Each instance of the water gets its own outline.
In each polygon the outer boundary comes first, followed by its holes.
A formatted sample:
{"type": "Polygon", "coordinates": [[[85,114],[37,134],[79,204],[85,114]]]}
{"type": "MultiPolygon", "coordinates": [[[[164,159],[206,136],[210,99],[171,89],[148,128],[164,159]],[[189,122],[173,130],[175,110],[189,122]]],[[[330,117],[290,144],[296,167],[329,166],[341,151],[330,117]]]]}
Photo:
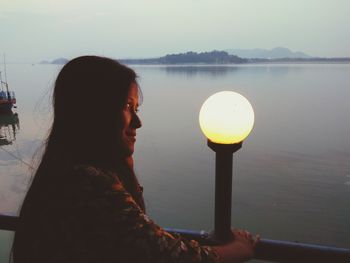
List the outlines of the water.
{"type": "MultiPolygon", "coordinates": [[[[200,130],[198,122],[199,109],[206,98],[217,91],[232,90],[240,93],[249,99],[255,111],[256,120],[252,133],[245,141],[242,149],[234,155],[232,225],[258,233],[265,238],[306,242],[344,247],[350,247],[350,117],[350,64],[309,64],[295,65],[268,65],[216,66],[132,66],[138,73],[144,99],[139,113],[144,125],[138,132],[135,160],[137,173],[144,187],[148,214],[159,224],[165,227],[212,230],[214,217],[214,154],[206,145],[206,140],[200,130]]],[[[12,64],[7,67],[9,85],[16,91],[18,103],[19,131],[13,144],[2,148],[33,166],[40,155],[40,146],[50,124],[50,95],[54,80],[61,66],[12,64]]],[[[31,172],[27,165],[0,149],[0,211],[4,213],[16,213],[24,194],[31,172]]],[[[0,258],[7,258],[11,233],[2,230],[0,234],[0,258]]],[[[92,119],[92,125],[104,125],[92,119]]]]}

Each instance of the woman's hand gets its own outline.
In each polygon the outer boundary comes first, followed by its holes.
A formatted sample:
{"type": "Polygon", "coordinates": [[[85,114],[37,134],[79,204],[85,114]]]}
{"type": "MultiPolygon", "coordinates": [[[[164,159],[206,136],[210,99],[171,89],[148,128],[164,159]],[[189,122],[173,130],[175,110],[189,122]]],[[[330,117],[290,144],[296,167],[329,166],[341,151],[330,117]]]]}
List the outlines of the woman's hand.
{"type": "Polygon", "coordinates": [[[248,231],[242,230],[232,230],[234,236],[233,240],[225,244],[218,246],[213,247],[217,252],[219,256],[220,263],[228,263],[243,262],[248,260],[253,257],[256,244],[259,242],[260,238],[259,236],[253,237],[248,231]]]}

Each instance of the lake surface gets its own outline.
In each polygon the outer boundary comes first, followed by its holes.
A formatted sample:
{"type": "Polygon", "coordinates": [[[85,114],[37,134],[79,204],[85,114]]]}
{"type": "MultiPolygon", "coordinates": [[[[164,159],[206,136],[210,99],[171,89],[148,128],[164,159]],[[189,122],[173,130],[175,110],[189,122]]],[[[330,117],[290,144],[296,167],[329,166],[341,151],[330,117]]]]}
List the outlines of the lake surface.
{"type": "MultiPolygon", "coordinates": [[[[131,66],[138,74],[144,100],[139,112],[144,125],[138,132],[135,160],[137,174],[145,189],[145,196],[148,213],[158,224],[165,227],[212,230],[214,218],[214,181],[215,153],[206,146],[206,139],[199,129],[198,115],[201,105],[213,93],[224,90],[236,91],[248,98],[255,110],[255,124],[252,132],[243,144],[243,148],[234,155],[232,226],[247,229],[265,238],[306,242],[350,248],[350,64],[278,64],[262,65],[204,66],[131,66]]],[[[18,108],[13,111],[18,113],[19,124],[16,128],[16,138],[11,144],[0,148],[0,213],[17,213],[32,172],[28,165],[34,166],[40,156],[40,147],[50,125],[50,99],[53,83],[61,66],[48,65],[10,64],[7,68],[8,82],[17,95],[18,108]]],[[[4,261],[8,255],[10,232],[0,231],[0,262],[4,261]]],[[[90,125],[99,125],[103,130],[104,124],[92,119],[90,125]]],[[[0,123],[3,129],[13,131],[12,127],[0,123]]]]}

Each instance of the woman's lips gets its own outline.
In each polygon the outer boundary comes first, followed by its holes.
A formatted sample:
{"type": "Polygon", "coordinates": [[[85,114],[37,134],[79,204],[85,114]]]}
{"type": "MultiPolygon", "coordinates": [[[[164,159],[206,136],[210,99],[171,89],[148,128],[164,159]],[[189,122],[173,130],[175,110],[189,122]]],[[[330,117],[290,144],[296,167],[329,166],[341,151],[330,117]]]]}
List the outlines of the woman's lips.
{"type": "Polygon", "coordinates": [[[126,132],[126,134],[127,136],[131,142],[135,142],[136,140],[136,132],[130,131],[126,132]]]}

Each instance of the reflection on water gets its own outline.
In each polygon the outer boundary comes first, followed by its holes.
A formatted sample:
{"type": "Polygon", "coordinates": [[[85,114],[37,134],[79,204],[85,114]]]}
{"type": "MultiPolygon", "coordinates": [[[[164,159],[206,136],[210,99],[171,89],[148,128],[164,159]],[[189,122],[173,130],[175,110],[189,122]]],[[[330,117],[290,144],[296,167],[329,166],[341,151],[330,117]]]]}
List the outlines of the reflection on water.
{"type": "Polygon", "coordinates": [[[19,202],[13,201],[23,197],[23,191],[26,186],[22,184],[20,188],[21,183],[19,183],[18,179],[23,177],[23,171],[20,167],[19,162],[24,162],[19,152],[18,146],[16,141],[20,127],[19,114],[11,111],[9,112],[2,112],[0,115],[0,164],[1,168],[0,189],[0,212],[4,213],[12,212],[14,204],[16,207],[19,202]]]}
{"type": "MultiPolygon", "coordinates": [[[[266,238],[319,243],[328,245],[347,246],[350,242],[350,117],[350,65],[284,65],[196,66],[132,66],[137,72],[144,99],[139,111],[144,126],[139,128],[135,156],[135,169],[145,189],[145,197],[149,214],[159,224],[167,227],[209,230],[213,228],[214,180],[214,154],[206,145],[206,140],[199,129],[198,116],[201,105],[209,96],[218,91],[229,90],[239,92],[251,101],[256,117],[254,128],[243,147],[234,157],[232,225],[259,233],[266,238]]],[[[10,153],[0,150],[0,212],[16,213],[32,173],[27,164],[32,165],[35,154],[40,147],[50,126],[50,111],[36,111],[38,102],[44,97],[46,102],[50,90],[60,67],[49,65],[8,65],[14,79],[10,80],[20,102],[17,111],[22,127],[18,134],[19,123],[0,124],[16,137],[6,137],[10,143],[1,147],[10,153]]],[[[97,125],[93,119],[91,125],[97,125]]]]}
{"type": "Polygon", "coordinates": [[[188,77],[204,77],[217,78],[222,77],[228,74],[243,74],[247,73],[251,75],[262,74],[270,74],[274,76],[281,76],[289,74],[291,72],[299,72],[303,70],[302,66],[298,65],[295,66],[291,65],[269,64],[271,65],[257,65],[241,65],[240,66],[234,65],[172,65],[162,66],[155,69],[164,71],[170,75],[182,75],[188,77]]]}
{"type": "Polygon", "coordinates": [[[212,77],[220,77],[227,74],[232,73],[233,73],[239,69],[238,67],[232,66],[210,66],[204,65],[202,66],[181,65],[177,66],[167,66],[160,68],[163,70],[168,74],[174,74],[183,75],[187,77],[201,76],[212,77]]]}
{"type": "Polygon", "coordinates": [[[11,111],[12,112],[0,113],[0,146],[13,144],[12,143],[15,139],[16,141],[16,135],[20,127],[19,126],[19,121],[18,114],[11,111]]]}

